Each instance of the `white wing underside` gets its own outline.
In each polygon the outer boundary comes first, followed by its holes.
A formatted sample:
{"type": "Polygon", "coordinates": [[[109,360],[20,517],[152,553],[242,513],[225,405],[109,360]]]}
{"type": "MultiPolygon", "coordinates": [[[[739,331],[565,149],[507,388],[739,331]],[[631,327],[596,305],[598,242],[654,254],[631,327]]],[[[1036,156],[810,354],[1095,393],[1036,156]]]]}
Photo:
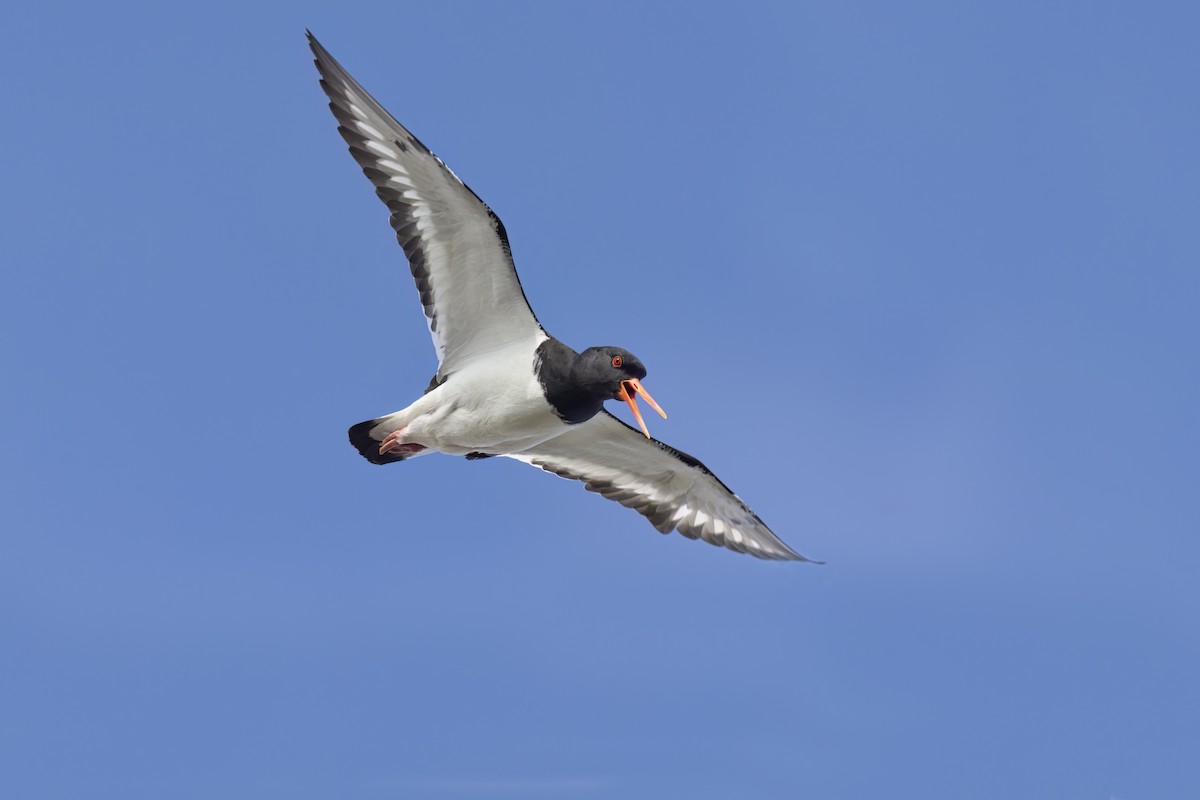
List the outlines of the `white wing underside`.
{"type": "Polygon", "coordinates": [[[663,534],[677,529],[682,535],[765,559],[809,561],[785,545],[741,500],[698,461],[640,433],[605,411],[572,429],[533,448],[509,456],[565,478],[582,481],[587,489],[641,513],[663,534]]]}
{"type": "Polygon", "coordinates": [[[392,213],[390,221],[409,260],[439,360],[438,378],[442,379],[482,355],[537,340],[543,332],[526,300],[513,263],[505,231],[498,217],[438,158],[367,93],[310,34],[310,42],[330,105],[352,154],[392,213]]]}

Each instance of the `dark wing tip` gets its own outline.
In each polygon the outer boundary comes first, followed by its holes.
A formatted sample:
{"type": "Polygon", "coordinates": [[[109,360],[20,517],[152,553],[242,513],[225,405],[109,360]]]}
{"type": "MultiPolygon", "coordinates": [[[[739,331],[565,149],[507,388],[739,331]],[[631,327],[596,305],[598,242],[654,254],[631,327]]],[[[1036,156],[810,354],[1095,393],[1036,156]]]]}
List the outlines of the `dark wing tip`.
{"type": "MultiPolygon", "coordinates": [[[[826,565],[825,561],[809,558],[798,553],[785,544],[786,552],[760,556],[772,560],[802,562],[817,565],[826,565]]],[[[758,554],[748,550],[751,555],[756,555],[758,554]]]]}
{"type": "Polygon", "coordinates": [[[323,46],[311,32],[306,30],[307,41],[314,56],[314,61],[321,75],[325,76],[332,72],[336,73],[345,71],[340,64],[323,46]]]}

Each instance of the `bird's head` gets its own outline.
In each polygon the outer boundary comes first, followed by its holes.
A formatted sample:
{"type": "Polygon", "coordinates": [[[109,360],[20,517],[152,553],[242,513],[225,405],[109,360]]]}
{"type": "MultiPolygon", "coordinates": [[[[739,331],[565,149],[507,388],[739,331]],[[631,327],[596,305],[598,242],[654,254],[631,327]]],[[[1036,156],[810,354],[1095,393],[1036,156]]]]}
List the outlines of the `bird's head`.
{"type": "Polygon", "coordinates": [[[580,353],[581,371],[585,373],[587,382],[601,390],[607,396],[627,403],[644,434],[649,438],[649,433],[636,402],[639,395],[665,419],[667,415],[646,391],[641,382],[648,372],[638,358],[626,350],[615,347],[592,347],[580,353]]]}

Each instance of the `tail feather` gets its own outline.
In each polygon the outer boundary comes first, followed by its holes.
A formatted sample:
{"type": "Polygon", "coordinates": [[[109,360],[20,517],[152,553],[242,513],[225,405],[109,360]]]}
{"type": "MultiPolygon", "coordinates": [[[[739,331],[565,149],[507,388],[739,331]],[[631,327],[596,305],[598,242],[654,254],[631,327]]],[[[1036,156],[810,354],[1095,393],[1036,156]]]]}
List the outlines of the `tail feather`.
{"type": "Polygon", "coordinates": [[[416,453],[394,453],[380,454],[379,450],[380,444],[392,429],[388,427],[380,427],[388,418],[384,417],[365,421],[352,426],[348,432],[350,442],[364,458],[374,464],[388,464],[405,460],[412,457],[416,453]],[[379,429],[373,437],[372,432],[375,428],[379,429]]]}

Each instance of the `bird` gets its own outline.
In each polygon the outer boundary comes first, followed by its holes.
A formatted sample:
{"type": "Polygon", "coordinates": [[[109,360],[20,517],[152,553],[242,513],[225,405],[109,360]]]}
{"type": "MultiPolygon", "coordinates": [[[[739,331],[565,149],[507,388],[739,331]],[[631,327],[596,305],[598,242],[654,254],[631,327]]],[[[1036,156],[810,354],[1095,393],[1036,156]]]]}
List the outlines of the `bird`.
{"type": "Polygon", "coordinates": [[[329,106],[352,155],[390,212],[390,221],[414,279],[438,359],[438,368],[421,397],[404,409],[351,426],[349,441],[371,464],[392,464],[437,452],[476,460],[501,455],[583,484],[585,488],[642,514],[660,533],[678,532],[684,536],[768,560],[814,562],[791,549],[736,495],[699,460],[653,438],[639,410],[638,399],[667,418],[641,381],[648,375],[643,362],[623,347],[599,346],[577,351],[547,333],[535,316],[518,278],[506,229],[497,215],[439,158],[365,90],[308,31],[307,37],[329,106]],[[625,401],[639,425],[638,431],[603,408],[607,400],[625,401]]]}

